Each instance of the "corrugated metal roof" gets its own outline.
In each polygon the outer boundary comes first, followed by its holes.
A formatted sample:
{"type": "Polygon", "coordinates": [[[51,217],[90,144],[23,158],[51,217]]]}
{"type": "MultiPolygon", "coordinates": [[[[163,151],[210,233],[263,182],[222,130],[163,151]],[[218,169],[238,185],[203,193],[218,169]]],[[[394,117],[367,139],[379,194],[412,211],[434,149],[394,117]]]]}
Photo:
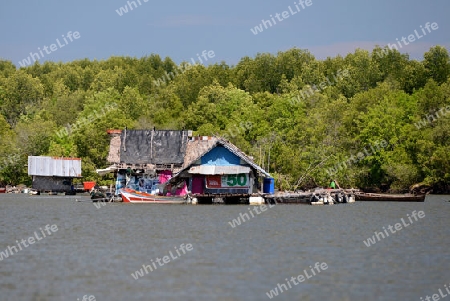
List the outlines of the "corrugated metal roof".
{"type": "Polygon", "coordinates": [[[28,174],[35,176],[47,176],[70,177],[81,177],[81,158],[65,158],[57,157],[35,156],[28,156],[28,174]]]}
{"type": "Polygon", "coordinates": [[[251,171],[249,167],[236,165],[237,166],[227,166],[205,165],[201,165],[199,166],[192,166],[189,170],[188,172],[192,174],[214,175],[235,174],[240,174],[242,173],[247,174],[251,171]]]}

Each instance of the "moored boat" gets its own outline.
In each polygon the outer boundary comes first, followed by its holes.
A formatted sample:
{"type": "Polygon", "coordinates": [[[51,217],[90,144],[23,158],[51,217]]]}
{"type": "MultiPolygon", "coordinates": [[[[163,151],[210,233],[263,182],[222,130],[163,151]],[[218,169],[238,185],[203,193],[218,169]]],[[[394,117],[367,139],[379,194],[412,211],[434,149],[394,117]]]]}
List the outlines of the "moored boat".
{"type": "Polygon", "coordinates": [[[40,195],[40,191],[35,189],[30,189],[29,192],[30,195],[40,195]]]}
{"type": "Polygon", "coordinates": [[[0,193],[6,193],[6,188],[4,187],[0,187],[0,193]]]}
{"type": "Polygon", "coordinates": [[[357,201],[372,201],[395,202],[424,202],[426,195],[424,194],[417,195],[411,194],[386,194],[370,193],[358,192],[354,194],[357,201]]]}
{"type": "Polygon", "coordinates": [[[93,191],[89,194],[91,195],[91,200],[94,202],[108,202],[109,200],[109,199],[106,194],[102,193],[104,192],[97,191],[93,191]]]}
{"type": "Polygon", "coordinates": [[[153,195],[145,192],[141,192],[128,188],[121,188],[120,192],[123,202],[136,203],[142,203],[165,204],[182,204],[186,203],[185,197],[181,196],[163,196],[153,195]]]}

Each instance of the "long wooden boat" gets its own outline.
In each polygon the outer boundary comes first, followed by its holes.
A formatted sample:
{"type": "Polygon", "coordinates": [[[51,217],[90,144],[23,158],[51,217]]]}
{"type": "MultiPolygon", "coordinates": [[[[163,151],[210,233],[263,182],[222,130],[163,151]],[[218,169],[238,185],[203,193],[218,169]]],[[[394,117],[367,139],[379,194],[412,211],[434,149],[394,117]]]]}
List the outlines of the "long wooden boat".
{"type": "Polygon", "coordinates": [[[424,202],[426,195],[424,194],[417,195],[411,194],[386,194],[370,193],[356,192],[355,197],[357,201],[372,201],[395,202],[424,202]]]}
{"type": "Polygon", "coordinates": [[[183,204],[187,202],[183,196],[174,197],[170,196],[160,196],[149,194],[150,193],[141,192],[128,188],[124,188],[119,191],[121,195],[123,202],[136,203],[142,203],[165,204],[183,204]]]}
{"type": "Polygon", "coordinates": [[[6,193],[6,188],[2,187],[4,188],[0,187],[0,193],[6,193]]]}

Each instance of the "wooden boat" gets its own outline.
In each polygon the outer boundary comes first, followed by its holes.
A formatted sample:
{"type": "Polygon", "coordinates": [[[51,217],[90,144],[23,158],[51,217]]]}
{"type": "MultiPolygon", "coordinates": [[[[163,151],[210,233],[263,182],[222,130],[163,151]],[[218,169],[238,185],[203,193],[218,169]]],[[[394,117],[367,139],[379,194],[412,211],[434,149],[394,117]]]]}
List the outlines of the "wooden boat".
{"type": "Polygon", "coordinates": [[[368,193],[358,192],[354,194],[357,201],[372,201],[395,202],[424,202],[426,195],[424,194],[417,195],[411,194],[388,194],[368,193]]]}
{"type": "Polygon", "coordinates": [[[0,193],[6,193],[6,188],[2,187],[0,187],[0,193]]]}
{"type": "Polygon", "coordinates": [[[149,194],[150,193],[141,192],[128,188],[122,188],[119,192],[121,195],[123,202],[136,203],[142,203],[165,204],[182,204],[186,203],[185,197],[180,196],[176,197],[168,196],[161,196],[149,194]]]}

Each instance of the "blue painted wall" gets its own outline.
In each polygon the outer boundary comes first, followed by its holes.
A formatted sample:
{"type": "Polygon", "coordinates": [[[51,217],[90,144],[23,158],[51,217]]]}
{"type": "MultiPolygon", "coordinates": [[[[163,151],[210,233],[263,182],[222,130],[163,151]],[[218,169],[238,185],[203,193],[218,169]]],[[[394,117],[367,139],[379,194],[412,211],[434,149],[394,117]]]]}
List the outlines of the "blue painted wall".
{"type": "Polygon", "coordinates": [[[220,146],[213,148],[210,152],[209,152],[204,155],[201,159],[201,164],[204,165],[229,166],[234,165],[240,165],[240,158],[234,154],[224,147],[220,146]]]}

